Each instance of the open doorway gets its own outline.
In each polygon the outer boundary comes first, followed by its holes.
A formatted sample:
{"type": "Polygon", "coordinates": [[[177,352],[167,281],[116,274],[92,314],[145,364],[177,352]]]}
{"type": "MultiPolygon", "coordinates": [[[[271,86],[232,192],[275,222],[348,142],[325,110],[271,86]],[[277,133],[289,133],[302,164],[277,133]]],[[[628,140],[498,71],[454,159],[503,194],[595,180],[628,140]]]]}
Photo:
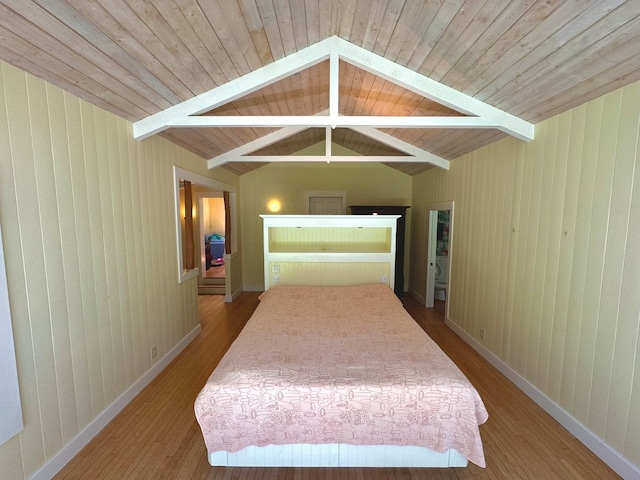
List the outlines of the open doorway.
{"type": "Polygon", "coordinates": [[[451,270],[454,210],[454,201],[432,204],[428,206],[427,267],[427,275],[426,307],[437,309],[445,319],[448,318],[448,311],[451,293],[451,270]]]}
{"type": "MultiPolygon", "coordinates": [[[[188,281],[194,277],[198,279],[198,293],[213,293],[215,292],[201,292],[200,287],[203,283],[203,277],[214,264],[224,265],[224,272],[219,275],[220,288],[214,293],[225,295],[225,302],[231,302],[238,292],[234,291],[230,278],[234,262],[239,269],[241,265],[237,245],[237,211],[235,187],[187,170],[174,166],[174,175],[176,210],[176,231],[178,247],[178,279],[180,283],[188,281]],[[216,248],[207,261],[206,243],[210,243],[213,235],[217,237],[216,248]],[[210,211],[221,207],[221,214],[215,212],[210,211]],[[212,217],[222,217],[221,221],[214,221],[212,217]],[[219,203],[212,205],[209,199],[213,199],[219,203]]],[[[241,281],[241,275],[236,278],[241,281]]]]}
{"type": "Polygon", "coordinates": [[[199,278],[198,290],[200,294],[225,294],[226,265],[225,260],[225,238],[226,232],[224,199],[222,192],[215,192],[207,191],[199,194],[200,216],[200,244],[201,274],[199,278]]]}

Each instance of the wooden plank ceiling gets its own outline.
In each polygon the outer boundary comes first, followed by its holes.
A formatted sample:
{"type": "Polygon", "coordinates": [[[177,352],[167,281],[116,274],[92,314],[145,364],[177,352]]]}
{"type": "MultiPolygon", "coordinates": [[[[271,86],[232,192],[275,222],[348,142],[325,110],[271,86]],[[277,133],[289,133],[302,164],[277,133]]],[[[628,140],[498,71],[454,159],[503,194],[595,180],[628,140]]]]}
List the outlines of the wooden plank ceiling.
{"type": "MultiPolygon", "coordinates": [[[[122,117],[135,122],[226,83],[334,35],[534,124],[640,78],[640,0],[589,1],[585,0],[438,0],[428,1],[369,0],[0,0],[0,58],[122,117]]],[[[329,62],[323,62],[212,111],[208,115],[312,115],[329,108],[329,62]]],[[[339,110],[344,115],[458,115],[453,111],[342,61],[340,69],[339,110]]],[[[450,160],[503,137],[504,133],[490,129],[387,129],[383,131],[431,153],[450,160]]],[[[278,129],[237,128],[171,129],[160,134],[208,160],[278,129]]],[[[364,155],[397,155],[392,149],[348,129],[336,129],[332,141],[364,155]]],[[[310,129],[264,149],[259,154],[287,155],[324,139],[323,130],[310,129]]],[[[388,165],[412,175],[419,173],[431,165],[399,162],[388,165]]],[[[232,162],[223,167],[242,174],[263,164],[232,162]]]]}

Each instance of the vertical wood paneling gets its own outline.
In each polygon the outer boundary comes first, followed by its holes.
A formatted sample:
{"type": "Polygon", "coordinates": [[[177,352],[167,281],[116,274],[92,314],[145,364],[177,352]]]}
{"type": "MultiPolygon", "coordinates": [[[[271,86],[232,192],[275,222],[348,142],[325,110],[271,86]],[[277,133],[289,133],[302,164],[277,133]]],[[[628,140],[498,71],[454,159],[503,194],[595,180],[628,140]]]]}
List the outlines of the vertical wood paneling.
{"type": "MultiPolygon", "coordinates": [[[[413,201],[428,203],[452,200],[456,201],[451,292],[449,318],[478,340],[480,327],[488,332],[484,345],[585,426],[636,465],[640,465],[640,418],[634,409],[640,399],[640,375],[637,368],[640,324],[640,208],[637,166],[640,123],[640,83],[635,83],[535,126],[537,139],[527,144],[508,138],[455,160],[449,173],[431,170],[415,177],[413,201]]],[[[412,263],[425,257],[421,251],[426,245],[412,244],[412,263]]],[[[423,270],[425,265],[415,265],[413,271],[423,270]]],[[[414,226],[427,221],[414,219],[414,226]]]]}
{"type": "Polygon", "coordinates": [[[557,154],[562,161],[557,165],[563,165],[563,169],[559,172],[562,177],[555,182],[554,194],[558,197],[551,204],[562,204],[562,209],[558,208],[559,222],[551,232],[555,236],[558,243],[557,250],[558,259],[556,264],[551,265],[557,275],[555,297],[555,306],[553,306],[553,331],[551,337],[552,345],[550,350],[549,369],[553,372],[550,376],[548,390],[553,397],[560,400],[560,393],[563,381],[564,372],[560,374],[556,373],[556,365],[562,365],[565,361],[571,363],[575,354],[575,350],[569,351],[571,346],[576,346],[576,341],[567,341],[567,329],[570,277],[573,261],[572,252],[575,239],[575,214],[578,194],[577,181],[579,174],[580,162],[569,160],[577,157],[575,151],[571,149],[574,144],[581,145],[580,139],[572,135],[572,131],[581,131],[580,125],[584,123],[584,109],[577,109],[573,112],[567,112],[560,117],[558,136],[557,154]],[[567,351],[565,355],[565,346],[567,351]]]}
{"type": "Polygon", "coordinates": [[[593,271],[593,252],[591,252],[591,231],[598,228],[593,225],[592,215],[594,202],[594,187],[596,180],[596,173],[599,131],[602,117],[603,99],[599,98],[587,105],[587,119],[584,138],[585,146],[583,151],[580,186],[577,237],[584,240],[576,243],[574,254],[578,261],[574,267],[581,270],[578,283],[573,282],[572,287],[581,287],[575,298],[577,320],[580,324],[578,340],[578,355],[577,364],[581,368],[577,370],[576,389],[574,395],[574,404],[572,410],[577,418],[586,424],[588,420],[590,397],[589,392],[592,387],[591,380],[593,369],[593,352],[595,341],[594,315],[597,305],[597,296],[587,293],[594,288],[590,285],[599,281],[599,272],[593,271]],[[578,252],[582,253],[580,257],[576,256],[578,252]]]}
{"type": "MultiPolygon", "coordinates": [[[[629,220],[629,231],[626,245],[620,304],[618,332],[616,338],[616,353],[614,359],[614,370],[612,382],[614,386],[623,385],[625,396],[629,389],[625,382],[630,382],[630,390],[628,397],[624,397],[619,411],[625,412],[626,408],[630,408],[624,441],[624,450],[636,465],[640,464],[640,421],[634,410],[640,403],[640,370],[637,359],[640,355],[640,329],[638,325],[640,321],[640,297],[637,293],[640,289],[640,172],[638,168],[638,160],[640,156],[640,125],[636,125],[635,134],[635,144],[629,153],[635,160],[635,166],[631,191],[631,202],[629,220]],[[629,368],[627,363],[629,356],[633,361],[634,368],[629,368]],[[636,331],[635,339],[632,332],[635,327],[636,331]]],[[[637,93],[639,86],[635,83],[636,101],[640,97],[637,93]]],[[[614,434],[608,430],[607,435],[614,434]]],[[[637,120],[640,124],[640,115],[637,120]]],[[[617,406],[612,402],[612,407],[617,406]]]]}
{"type": "MultiPolygon", "coordinates": [[[[595,341],[593,355],[593,385],[602,388],[594,388],[590,395],[590,412],[588,424],[598,435],[603,436],[607,419],[607,404],[610,391],[611,362],[613,351],[613,338],[615,334],[615,324],[610,319],[615,317],[616,311],[611,309],[610,292],[608,283],[610,266],[607,262],[610,258],[611,252],[607,252],[607,242],[610,241],[608,227],[611,213],[611,200],[616,157],[617,132],[619,124],[621,90],[619,90],[604,97],[602,123],[599,140],[594,197],[598,201],[594,203],[593,221],[598,228],[592,229],[591,236],[597,249],[590,259],[596,260],[594,268],[598,270],[598,278],[594,290],[585,293],[599,299],[595,313],[595,341]]],[[[616,272],[617,277],[621,272],[616,272]]]]}
{"type": "Polygon", "coordinates": [[[569,284],[567,295],[566,318],[565,347],[563,351],[553,351],[556,356],[554,364],[561,364],[559,403],[563,408],[568,409],[572,406],[577,378],[575,374],[577,365],[582,305],[580,301],[584,287],[584,270],[586,263],[586,252],[584,248],[585,242],[580,240],[585,236],[584,216],[580,215],[585,189],[581,188],[585,172],[582,167],[582,163],[574,160],[583,156],[583,148],[585,144],[585,124],[587,117],[587,106],[583,105],[571,111],[572,120],[569,141],[569,157],[567,179],[565,190],[567,199],[571,198],[574,203],[568,210],[569,201],[565,201],[565,211],[563,223],[563,234],[567,232],[566,241],[561,252],[561,261],[566,262],[571,259],[571,268],[561,268],[559,282],[569,284]]]}
{"type": "MultiPolygon", "coordinates": [[[[78,332],[77,348],[82,354],[74,355],[74,362],[83,367],[82,363],[86,362],[88,366],[86,385],[82,384],[84,378],[76,376],[78,389],[90,389],[89,397],[84,391],[79,397],[79,423],[83,426],[87,425],[93,417],[106,406],[105,393],[106,382],[103,373],[103,363],[108,360],[103,356],[105,339],[103,333],[107,323],[107,286],[105,272],[104,240],[102,223],[101,192],[99,183],[100,171],[98,148],[99,144],[97,129],[98,121],[94,113],[94,107],[81,101],[82,139],[86,161],[85,167],[87,186],[87,205],[91,215],[89,219],[90,232],[88,248],[91,254],[90,262],[95,272],[103,273],[95,276],[93,282],[83,287],[86,294],[82,296],[74,296],[69,298],[76,303],[80,300],[85,299],[74,316],[74,324],[78,332]]],[[[70,261],[78,261],[78,255],[71,248],[67,255],[70,261]]],[[[74,226],[74,217],[73,210],[68,210],[66,215],[70,224],[74,226]]],[[[67,275],[71,279],[79,278],[79,275],[67,275]]],[[[52,91],[57,92],[56,88],[50,87],[52,91]]]]}
{"type": "MultiPolygon", "coordinates": [[[[115,240],[112,232],[111,211],[107,181],[109,177],[109,154],[107,146],[106,125],[107,114],[103,111],[94,110],[95,126],[97,175],[95,194],[100,195],[96,200],[98,208],[92,209],[92,216],[99,216],[99,224],[101,231],[102,242],[97,245],[92,244],[92,248],[99,253],[95,267],[102,273],[96,278],[93,296],[96,302],[95,316],[98,329],[101,373],[98,378],[102,379],[103,398],[98,400],[100,410],[113,401],[115,397],[115,383],[113,365],[112,335],[110,317],[110,297],[109,290],[112,280],[109,276],[112,270],[113,265],[110,254],[115,240]]],[[[89,302],[92,294],[88,294],[89,302]]]]}
{"type": "MultiPolygon", "coordinates": [[[[34,88],[30,90],[29,95],[32,100],[30,104],[35,106],[35,110],[31,112],[32,123],[41,121],[41,128],[32,127],[35,146],[37,137],[40,145],[34,153],[34,157],[38,163],[38,168],[43,174],[42,180],[38,182],[40,199],[39,206],[41,213],[40,221],[43,228],[46,278],[51,312],[51,327],[55,357],[55,365],[58,384],[58,391],[63,442],[69,442],[79,429],[78,412],[83,410],[78,408],[76,391],[77,387],[74,376],[74,361],[71,346],[71,335],[70,316],[67,307],[63,258],[62,251],[64,247],[61,241],[59,216],[57,205],[57,186],[51,180],[55,173],[51,144],[51,124],[57,120],[50,112],[43,112],[40,106],[46,104],[49,91],[44,84],[29,77],[30,83],[34,88]],[[38,89],[42,96],[35,98],[33,89],[38,89]]],[[[82,355],[77,375],[86,381],[86,356],[82,355]]]]}
{"type": "Polygon", "coordinates": [[[605,438],[618,450],[624,449],[628,417],[636,412],[631,411],[631,397],[633,372],[629,365],[637,365],[637,337],[626,333],[638,328],[638,312],[640,312],[640,277],[637,251],[638,233],[636,221],[634,230],[632,203],[634,193],[633,186],[637,170],[638,148],[638,131],[640,124],[640,86],[635,85],[622,91],[620,101],[620,121],[616,141],[616,153],[607,243],[607,257],[604,278],[604,284],[608,287],[602,291],[608,303],[600,317],[617,319],[612,327],[612,352],[610,372],[610,396],[607,403],[607,423],[605,427],[605,438]]]}
{"type": "Polygon", "coordinates": [[[15,340],[21,398],[31,395],[36,401],[30,405],[23,405],[25,429],[20,435],[25,447],[34,451],[35,458],[23,458],[25,470],[34,469],[61,441],[60,423],[55,413],[58,402],[56,387],[51,331],[48,327],[49,314],[44,299],[46,295],[46,281],[41,272],[43,261],[42,237],[37,206],[37,191],[34,162],[30,132],[28,104],[23,100],[28,97],[25,74],[15,69],[4,69],[7,118],[11,120],[9,131],[11,151],[11,170],[14,176],[14,184],[10,187],[15,193],[16,216],[25,216],[34,219],[27,225],[20,221],[14,230],[3,229],[3,236],[18,236],[18,245],[5,245],[9,298],[12,314],[18,316],[12,322],[17,332],[15,340]],[[14,313],[13,279],[19,280],[18,294],[15,298],[18,314],[14,313]],[[26,432],[30,421],[37,425],[37,430],[26,432]],[[31,321],[20,322],[21,314],[31,321]],[[51,404],[43,404],[43,399],[51,399],[51,404]],[[21,258],[17,265],[14,257],[21,258]],[[37,272],[37,276],[28,273],[37,272]]]}
{"type": "MultiPolygon", "coordinates": [[[[179,284],[176,280],[176,244],[173,213],[172,166],[176,165],[209,176],[205,161],[158,137],[142,142],[133,141],[131,124],[13,67],[0,63],[0,209],[25,429],[0,448],[0,470],[14,478],[29,478],[197,325],[196,281],[179,284]],[[150,346],[158,347],[158,357],[151,360],[150,346]]],[[[214,178],[237,186],[238,177],[227,172],[214,172],[214,178]]]]}

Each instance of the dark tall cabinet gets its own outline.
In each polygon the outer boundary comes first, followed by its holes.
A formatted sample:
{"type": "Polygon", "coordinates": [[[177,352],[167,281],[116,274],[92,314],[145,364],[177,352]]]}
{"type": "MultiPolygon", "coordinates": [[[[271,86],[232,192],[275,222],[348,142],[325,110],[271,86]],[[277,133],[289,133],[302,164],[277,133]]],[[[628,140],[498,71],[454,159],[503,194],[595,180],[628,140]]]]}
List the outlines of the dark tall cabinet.
{"type": "Polygon", "coordinates": [[[375,213],[382,215],[401,215],[397,220],[396,239],[395,278],[394,291],[398,297],[402,297],[404,292],[404,257],[405,235],[406,211],[411,206],[350,206],[352,215],[370,215],[375,213]]]}

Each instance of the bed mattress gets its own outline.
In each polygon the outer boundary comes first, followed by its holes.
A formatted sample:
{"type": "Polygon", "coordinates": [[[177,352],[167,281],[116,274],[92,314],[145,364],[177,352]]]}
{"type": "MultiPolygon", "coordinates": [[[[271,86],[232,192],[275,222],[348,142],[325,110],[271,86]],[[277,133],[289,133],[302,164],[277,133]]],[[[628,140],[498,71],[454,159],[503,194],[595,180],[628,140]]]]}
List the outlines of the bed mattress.
{"type": "Polygon", "coordinates": [[[196,399],[195,411],[208,450],[235,452],[249,446],[301,444],[326,444],[420,446],[439,452],[456,449],[470,461],[484,468],[485,463],[479,429],[489,416],[477,391],[453,362],[414,321],[388,286],[377,284],[348,287],[321,287],[279,286],[264,293],[254,314],[214,371],[196,399]]]}

